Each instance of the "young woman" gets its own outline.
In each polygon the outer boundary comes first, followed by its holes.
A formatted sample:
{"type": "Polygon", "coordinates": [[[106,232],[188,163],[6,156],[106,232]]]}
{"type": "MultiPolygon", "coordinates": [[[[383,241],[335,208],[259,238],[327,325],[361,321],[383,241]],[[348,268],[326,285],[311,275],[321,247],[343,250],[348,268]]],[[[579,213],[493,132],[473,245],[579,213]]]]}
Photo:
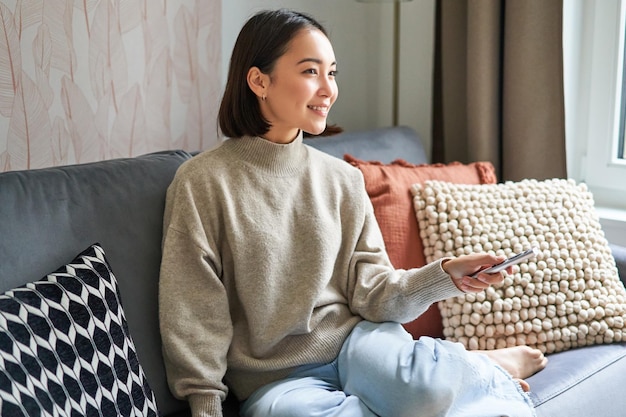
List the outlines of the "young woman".
{"type": "Polygon", "coordinates": [[[318,134],[325,129],[327,116],[338,95],[336,58],[324,28],[311,17],[288,10],[259,12],[244,25],[234,48],[219,117],[220,128],[228,138],[219,148],[199,154],[180,168],[168,192],[164,228],[163,256],[160,283],[160,318],[168,380],[175,396],[189,400],[194,416],[222,416],[221,404],[229,386],[242,402],[242,416],[527,416],[535,414],[523,379],[545,366],[545,357],[538,351],[523,347],[485,353],[466,352],[461,345],[425,337],[415,342],[399,323],[415,319],[434,302],[466,292],[479,292],[503,279],[502,274],[479,274],[477,279],[468,277],[483,267],[502,261],[502,257],[480,254],[441,260],[419,269],[397,271],[391,266],[359,170],[303,144],[303,132],[318,134]]]}

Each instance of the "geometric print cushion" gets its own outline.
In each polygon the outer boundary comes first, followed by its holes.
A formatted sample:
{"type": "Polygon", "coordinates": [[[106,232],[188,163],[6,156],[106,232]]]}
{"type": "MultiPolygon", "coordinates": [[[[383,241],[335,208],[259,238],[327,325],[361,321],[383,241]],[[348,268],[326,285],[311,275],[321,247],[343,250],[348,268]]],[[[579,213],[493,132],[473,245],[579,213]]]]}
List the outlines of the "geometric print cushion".
{"type": "Polygon", "coordinates": [[[93,415],[116,416],[158,416],[155,398],[139,362],[122,307],[116,280],[106,260],[104,251],[98,244],[94,244],[77,256],[74,260],[43,279],[6,292],[0,296],[0,416],[89,416],[93,415]]]}

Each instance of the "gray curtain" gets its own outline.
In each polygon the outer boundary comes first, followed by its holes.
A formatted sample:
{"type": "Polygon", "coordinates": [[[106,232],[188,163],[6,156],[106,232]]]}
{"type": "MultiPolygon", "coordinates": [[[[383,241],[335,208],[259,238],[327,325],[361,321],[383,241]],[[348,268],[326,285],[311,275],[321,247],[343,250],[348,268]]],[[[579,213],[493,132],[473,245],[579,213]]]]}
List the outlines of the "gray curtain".
{"type": "Polygon", "coordinates": [[[452,162],[491,161],[496,168],[499,180],[562,178],[566,176],[565,132],[563,87],[562,40],[562,0],[438,0],[436,10],[435,59],[433,97],[433,162],[452,162]]]}

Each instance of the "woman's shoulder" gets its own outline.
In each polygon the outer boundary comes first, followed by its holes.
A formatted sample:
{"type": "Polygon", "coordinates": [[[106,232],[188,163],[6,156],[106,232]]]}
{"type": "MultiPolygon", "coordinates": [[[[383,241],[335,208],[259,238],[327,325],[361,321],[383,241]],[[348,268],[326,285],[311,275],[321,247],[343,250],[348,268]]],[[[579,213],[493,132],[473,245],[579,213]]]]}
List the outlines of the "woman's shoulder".
{"type": "Polygon", "coordinates": [[[180,178],[197,177],[198,173],[209,171],[215,169],[226,162],[227,157],[224,152],[224,148],[223,143],[211,149],[200,151],[182,164],[177,171],[176,176],[180,178]]]}

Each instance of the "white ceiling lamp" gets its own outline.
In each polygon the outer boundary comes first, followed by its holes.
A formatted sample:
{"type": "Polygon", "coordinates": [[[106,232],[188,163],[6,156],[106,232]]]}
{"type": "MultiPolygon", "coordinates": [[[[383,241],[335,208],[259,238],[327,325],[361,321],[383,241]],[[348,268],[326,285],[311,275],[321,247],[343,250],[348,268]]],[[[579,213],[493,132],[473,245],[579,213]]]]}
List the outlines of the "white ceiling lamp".
{"type": "Polygon", "coordinates": [[[393,61],[392,84],[392,124],[396,127],[399,123],[399,73],[400,49],[400,3],[410,1],[412,0],[357,0],[357,2],[366,3],[393,3],[393,61]]]}

